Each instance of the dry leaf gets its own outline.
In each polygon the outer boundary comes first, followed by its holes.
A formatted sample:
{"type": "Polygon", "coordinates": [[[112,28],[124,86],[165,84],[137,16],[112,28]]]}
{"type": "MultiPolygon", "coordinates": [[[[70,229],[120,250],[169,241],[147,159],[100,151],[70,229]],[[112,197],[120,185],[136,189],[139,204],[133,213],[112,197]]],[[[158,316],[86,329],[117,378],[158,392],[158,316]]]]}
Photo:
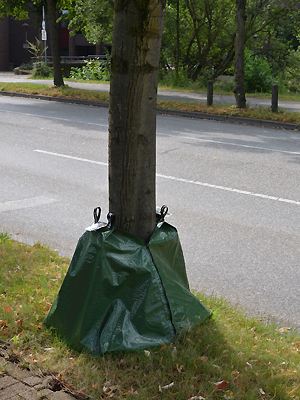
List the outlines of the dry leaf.
{"type": "Polygon", "coordinates": [[[201,356],[200,359],[202,362],[207,362],[208,361],[208,357],[206,356],[201,356]]]}
{"type": "Polygon", "coordinates": [[[182,365],[176,364],[176,369],[178,373],[182,373],[184,370],[184,366],[182,365]]]}
{"type": "Polygon", "coordinates": [[[11,307],[10,306],[6,306],[4,307],[3,308],[5,313],[11,313],[13,311],[11,307]]]}
{"type": "Polygon", "coordinates": [[[106,397],[110,398],[114,397],[114,395],[118,392],[119,388],[119,386],[117,385],[113,385],[110,381],[106,381],[104,384],[103,389],[103,393],[104,393],[106,397]]]}
{"type": "Polygon", "coordinates": [[[228,388],[229,384],[229,382],[225,380],[221,380],[221,381],[214,383],[216,389],[219,390],[226,390],[228,388]]]}
{"type": "Polygon", "coordinates": [[[22,329],[23,325],[23,320],[21,319],[19,319],[15,321],[17,326],[18,326],[19,329],[22,329]]]}
{"type": "Polygon", "coordinates": [[[277,331],[282,334],[288,333],[291,329],[290,327],[282,327],[277,330],[277,331]]]}
{"type": "Polygon", "coordinates": [[[7,328],[8,326],[7,321],[5,320],[0,320],[0,330],[3,330],[7,328]]]}
{"type": "Polygon", "coordinates": [[[172,383],[163,386],[159,385],[159,392],[162,392],[163,390],[167,390],[173,387],[174,386],[174,382],[170,382],[172,383]]]}
{"type": "Polygon", "coordinates": [[[262,388],[259,388],[259,392],[261,395],[265,395],[266,394],[262,388]]]}

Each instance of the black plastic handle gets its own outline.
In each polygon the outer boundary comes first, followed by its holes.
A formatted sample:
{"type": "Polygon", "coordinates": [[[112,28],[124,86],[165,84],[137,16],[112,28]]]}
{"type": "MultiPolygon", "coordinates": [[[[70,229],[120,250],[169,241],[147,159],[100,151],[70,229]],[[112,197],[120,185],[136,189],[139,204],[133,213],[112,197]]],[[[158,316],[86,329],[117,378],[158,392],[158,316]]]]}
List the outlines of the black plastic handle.
{"type": "Polygon", "coordinates": [[[108,222],[107,226],[110,230],[112,228],[115,220],[115,214],[114,214],[110,212],[107,214],[107,218],[108,222]]]}
{"type": "Polygon", "coordinates": [[[161,208],[160,212],[161,218],[162,222],[163,221],[168,212],[168,207],[165,205],[164,204],[161,208]]]}
{"type": "Polygon", "coordinates": [[[101,207],[96,207],[94,210],[94,222],[95,224],[99,222],[101,214],[101,207]]]}

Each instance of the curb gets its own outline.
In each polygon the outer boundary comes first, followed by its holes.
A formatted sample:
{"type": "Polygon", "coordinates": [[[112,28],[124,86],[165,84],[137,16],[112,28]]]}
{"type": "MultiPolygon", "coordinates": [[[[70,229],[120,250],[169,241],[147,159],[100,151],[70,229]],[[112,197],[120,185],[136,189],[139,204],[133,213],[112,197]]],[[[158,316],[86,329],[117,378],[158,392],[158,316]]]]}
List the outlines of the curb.
{"type": "MultiPolygon", "coordinates": [[[[163,109],[158,107],[157,110],[159,114],[168,115],[198,119],[203,119],[243,125],[280,129],[300,131],[300,124],[275,121],[249,118],[245,117],[229,116],[200,112],[192,112],[167,109],[163,109]]],[[[71,99],[66,97],[55,97],[43,95],[14,92],[0,91],[0,95],[7,96],[28,98],[74,104],[103,107],[108,108],[108,103],[97,101],[75,99],[71,99]]]]}

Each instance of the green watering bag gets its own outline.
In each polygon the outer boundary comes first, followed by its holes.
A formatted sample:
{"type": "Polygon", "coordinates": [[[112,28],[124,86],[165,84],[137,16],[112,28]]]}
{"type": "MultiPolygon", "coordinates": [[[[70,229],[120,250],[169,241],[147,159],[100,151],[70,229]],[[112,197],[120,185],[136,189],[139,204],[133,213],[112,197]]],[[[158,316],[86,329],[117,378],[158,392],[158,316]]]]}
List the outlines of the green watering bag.
{"type": "Polygon", "coordinates": [[[163,221],[168,209],[164,205],[157,219],[157,225],[147,244],[138,238],[116,231],[113,227],[113,215],[108,215],[109,222],[107,226],[99,222],[101,209],[94,210],[95,224],[83,234],[79,241],[67,273],[56,299],[45,321],[45,326],[54,328],[71,347],[97,355],[103,354],[107,352],[139,350],[172,342],[176,335],[207,319],[211,314],[190,291],[188,283],[183,255],[177,231],[174,227],[163,221]]]}

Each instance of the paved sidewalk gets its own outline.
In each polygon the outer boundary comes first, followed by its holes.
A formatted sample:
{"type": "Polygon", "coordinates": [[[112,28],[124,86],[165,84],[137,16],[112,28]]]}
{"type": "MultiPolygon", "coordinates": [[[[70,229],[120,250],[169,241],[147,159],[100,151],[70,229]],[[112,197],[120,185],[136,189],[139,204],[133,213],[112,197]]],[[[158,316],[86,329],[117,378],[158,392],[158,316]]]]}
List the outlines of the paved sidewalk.
{"type": "Polygon", "coordinates": [[[9,352],[5,346],[0,346],[0,400],[64,400],[87,399],[88,397],[82,395],[74,397],[68,389],[59,381],[52,376],[46,376],[41,373],[35,373],[27,369],[23,369],[16,364],[18,360],[16,359],[12,362],[14,358],[9,352]]]}
{"type": "MultiPolygon", "coordinates": [[[[170,100],[188,103],[198,101],[202,103],[206,103],[206,93],[186,92],[176,91],[170,90],[158,89],[158,97],[162,100],[170,100]]],[[[52,84],[53,80],[40,80],[28,79],[28,76],[24,75],[16,75],[11,72],[0,72],[0,82],[23,82],[41,84],[52,84]]],[[[109,92],[109,84],[97,83],[90,83],[74,82],[66,81],[67,85],[74,88],[86,90],[93,90],[103,92],[109,92]]],[[[247,103],[250,107],[267,106],[271,106],[271,94],[269,99],[263,99],[247,96],[247,103]]],[[[279,101],[279,108],[292,112],[300,112],[300,102],[292,101],[279,101]]],[[[233,95],[220,95],[214,94],[214,104],[228,104],[235,105],[235,99],[233,95]]],[[[279,98],[280,100],[280,93],[279,98]]]]}

